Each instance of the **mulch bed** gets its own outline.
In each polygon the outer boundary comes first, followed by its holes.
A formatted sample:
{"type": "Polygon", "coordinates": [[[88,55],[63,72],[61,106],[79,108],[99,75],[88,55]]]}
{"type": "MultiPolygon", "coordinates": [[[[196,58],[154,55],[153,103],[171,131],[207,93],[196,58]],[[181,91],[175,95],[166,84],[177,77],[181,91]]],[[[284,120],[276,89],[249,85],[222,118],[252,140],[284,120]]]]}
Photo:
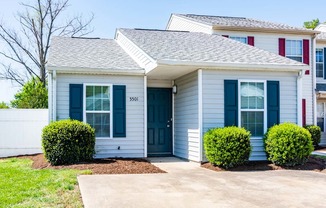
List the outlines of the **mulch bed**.
{"type": "Polygon", "coordinates": [[[20,158],[27,158],[33,160],[32,168],[37,169],[43,169],[48,168],[57,169],[61,169],[65,168],[70,169],[87,170],[91,170],[93,174],[136,174],[159,173],[166,173],[166,172],[153,165],[145,159],[124,159],[120,158],[102,159],[94,159],[93,161],[80,163],[71,165],[53,166],[49,163],[45,159],[43,154],[39,154],[35,155],[25,156],[20,156],[20,158]]]}
{"type": "Polygon", "coordinates": [[[209,163],[205,163],[201,165],[203,167],[211,170],[218,171],[256,171],[277,170],[307,170],[321,172],[326,174],[326,160],[320,159],[321,158],[310,157],[307,163],[303,165],[293,166],[295,167],[284,167],[276,165],[266,161],[253,162],[249,162],[246,164],[236,167],[227,169],[227,170],[217,166],[215,166],[209,163]]]}

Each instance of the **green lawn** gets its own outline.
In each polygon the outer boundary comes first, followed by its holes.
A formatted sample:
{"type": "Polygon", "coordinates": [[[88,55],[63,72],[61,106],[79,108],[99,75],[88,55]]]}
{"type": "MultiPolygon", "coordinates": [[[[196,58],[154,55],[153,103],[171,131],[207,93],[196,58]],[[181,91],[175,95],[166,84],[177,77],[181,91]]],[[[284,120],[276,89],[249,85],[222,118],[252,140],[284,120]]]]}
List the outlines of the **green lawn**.
{"type": "Polygon", "coordinates": [[[326,161],[326,156],[320,155],[312,155],[313,157],[322,159],[326,161]]]}
{"type": "Polygon", "coordinates": [[[42,207],[83,207],[77,183],[77,174],[88,173],[90,171],[82,171],[67,169],[58,170],[48,169],[36,170],[31,168],[32,161],[28,159],[21,159],[13,158],[9,159],[0,160],[0,207],[42,207]]]}

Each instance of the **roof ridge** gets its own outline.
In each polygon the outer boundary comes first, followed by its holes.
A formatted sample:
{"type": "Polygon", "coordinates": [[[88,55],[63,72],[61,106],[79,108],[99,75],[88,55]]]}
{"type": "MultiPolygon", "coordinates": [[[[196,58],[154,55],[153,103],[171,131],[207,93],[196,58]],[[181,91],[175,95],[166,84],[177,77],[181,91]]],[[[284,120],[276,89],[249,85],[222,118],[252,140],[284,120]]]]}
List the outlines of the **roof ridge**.
{"type": "Polygon", "coordinates": [[[192,15],[196,16],[209,17],[215,17],[224,18],[228,18],[243,19],[247,19],[249,18],[243,17],[239,17],[229,16],[225,16],[213,15],[209,15],[195,14],[178,14],[181,15],[192,15]]]}
{"type": "Polygon", "coordinates": [[[134,29],[126,28],[119,28],[122,29],[134,30],[147,31],[152,31],[167,32],[178,32],[189,33],[190,31],[174,30],[157,29],[139,28],[132,28],[134,29]]]}

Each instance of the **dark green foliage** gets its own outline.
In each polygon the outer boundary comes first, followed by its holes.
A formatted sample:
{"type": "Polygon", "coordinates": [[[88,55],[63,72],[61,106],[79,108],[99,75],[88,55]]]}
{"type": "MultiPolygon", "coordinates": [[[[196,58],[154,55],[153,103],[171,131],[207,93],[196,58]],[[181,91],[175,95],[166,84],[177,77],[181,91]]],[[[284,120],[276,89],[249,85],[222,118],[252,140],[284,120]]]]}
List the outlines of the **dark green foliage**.
{"type": "Polygon", "coordinates": [[[319,142],[320,144],[321,138],[321,128],[319,126],[313,125],[308,125],[303,128],[305,128],[310,132],[313,143],[314,146],[318,146],[319,142]]]}
{"type": "Polygon", "coordinates": [[[0,109],[9,109],[9,107],[6,103],[2,101],[1,103],[0,101],[0,109]]]}
{"type": "Polygon", "coordinates": [[[47,89],[41,81],[37,78],[32,78],[31,80],[27,82],[19,92],[15,94],[15,98],[11,103],[12,107],[14,108],[35,109],[44,109],[48,107],[48,93],[47,89]]]}
{"type": "Polygon", "coordinates": [[[309,156],[313,150],[311,135],[308,130],[295,124],[289,123],[284,123],[271,127],[265,135],[264,140],[265,146],[265,150],[268,156],[268,160],[278,165],[287,166],[293,166],[303,164],[307,161],[309,156]]]}
{"type": "Polygon", "coordinates": [[[53,165],[73,164],[78,162],[83,161],[91,160],[95,152],[95,130],[88,124],[75,120],[61,120],[50,124],[43,129],[42,138],[42,145],[44,154],[46,159],[53,165]]]}
{"type": "Polygon", "coordinates": [[[233,126],[229,127],[219,128],[212,129],[205,133],[204,138],[204,145],[206,156],[209,162],[215,165],[220,166],[226,168],[234,167],[242,164],[248,160],[251,152],[250,139],[250,132],[242,128],[233,126]]]}

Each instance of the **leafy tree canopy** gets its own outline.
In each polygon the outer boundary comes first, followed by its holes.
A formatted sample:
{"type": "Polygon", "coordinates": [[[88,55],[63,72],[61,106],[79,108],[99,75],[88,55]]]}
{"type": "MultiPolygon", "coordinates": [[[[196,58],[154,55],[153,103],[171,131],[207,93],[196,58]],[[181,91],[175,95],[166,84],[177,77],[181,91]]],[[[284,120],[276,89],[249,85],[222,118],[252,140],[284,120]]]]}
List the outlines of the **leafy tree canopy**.
{"type": "Polygon", "coordinates": [[[314,20],[304,22],[304,27],[308,29],[315,29],[320,23],[319,19],[318,18],[316,19],[312,19],[314,20]]]}
{"type": "Polygon", "coordinates": [[[15,94],[15,98],[11,103],[12,107],[16,108],[35,109],[43,109],[48,107],[48,93],[47,89],[43,83],[37,78],[34,77],[24,85],[22,89],[17,93],[15,94]]]}
{"type": "Polygon", "coordinates": [[[0,109],[9,109],[9,107],[6,103],[2,101],[1,103],[0,101],[0,109]]]}

